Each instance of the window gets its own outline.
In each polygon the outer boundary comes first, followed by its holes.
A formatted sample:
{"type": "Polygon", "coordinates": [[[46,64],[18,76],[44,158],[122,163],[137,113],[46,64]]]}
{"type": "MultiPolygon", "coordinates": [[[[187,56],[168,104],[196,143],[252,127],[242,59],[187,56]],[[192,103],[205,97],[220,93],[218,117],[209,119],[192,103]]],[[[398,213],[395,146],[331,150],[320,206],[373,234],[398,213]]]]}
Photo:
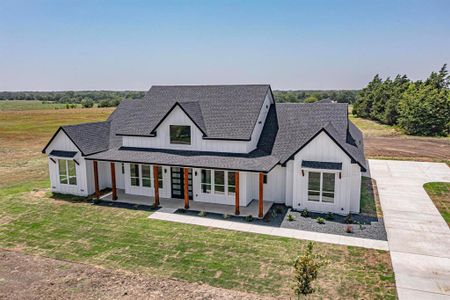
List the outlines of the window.
{"type": "Polygon", "coordinates": [[[124,163],[121,163],[121,171],[123,175],[125,172],[125,167],[124,163]]]}
{"type": "Polygon", "coordinates": [[[266,184],[267,184],[267,178],[268,180],[267,175],[268,174],[264,174],[263,177],[263,183],[266,184]]]}
{"type": "Polygon", "coordinates": [[[228,172],[228,194],[235,194],[235,172],[228,172]]]}
{"type": "Polygon", "coordinates": [[[158,167],[158,186],[161,190],[163,187],[163,172],[162,167],[158,167]]]}
{"type": "Polygon", "coordinates": [[[142,186],[145,187],[151,187],[151,166],[149,165],[141,165],[142,171],[142,186]]]}
{"type": "Polygon", "coordinates": [[[130,170],[131,186],[140,186],[139,166],[138,164],[130,164],[130,170]]]}
{"type": "Polygon", "coordinates": [[[308,201],[330,203],[334,203],[335,178],[335,173],[313,172],[308,172],[308,201]]]}
{"type": "Polygon", "coordinates": [[[76,172],[76,166],[74,161],[72,160],[58,160],[59,179],[61,184],[77,185],[76,172]]]}
{"type": "Polygon", "coordinates": [[[191,130],[190,126],[176,125],[170,125],[170,143],[173,144],[185,144],[190,145],[191,143],[191,130]]]}
{"type": "Polygon", "coordinates": [[[214,192],[217,194],[224,194],[225,190],[225,172],[223,171],[214,170],[214,192]]]}
{"type": "Polygon", "coordinates": [[[211,193],[211,170],[207,170],[203,169],[201,171],[201,189],[202,193],[211,193]]]}

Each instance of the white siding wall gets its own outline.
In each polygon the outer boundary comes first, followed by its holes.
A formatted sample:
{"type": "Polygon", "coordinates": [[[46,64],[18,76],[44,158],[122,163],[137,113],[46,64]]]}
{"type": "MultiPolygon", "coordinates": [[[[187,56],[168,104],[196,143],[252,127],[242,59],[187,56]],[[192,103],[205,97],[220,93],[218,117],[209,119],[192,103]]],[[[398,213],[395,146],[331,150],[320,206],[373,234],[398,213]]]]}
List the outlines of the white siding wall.
{"type": "Polygon", "coordinates": [[[306,208],[311,211],[330,212],[341,214],[347,214],[354,209],[360,211],[356,202],[359,202],[359,196],[357,190],[360,184],[360,172],[357,172],[357,166],[351,163],[350,159],[326,134],[322,132],[295,156],[293,164],[293,208],[299,210],[306,208]],[[301,166],[301,160],[309,160],[333,162],[342,162],[342,172],[340,180],[337,172],[335,176],[335,197],[334,204],[319,203],[307,201],[308,177],[307,170],[302,177],[301,166]]]}
{"type": "Polygon", "coordinates": [[[157,129],[157,137],[143,137],[123,136],[123,146],[163,149],[178,149],[185,150],[208,151],[234,153],[247,153],[255,149],[259,139],[271,103],[274,103],[269,92],[265,99],[264,105],[262,106],[258,120],[253,131],[251,141],[213,140],[203,139],[203,134],[184,112],[181,108],[177,106],[173,110],[159,126],[157,129]],[[186,125],[191,126],[191,145],[182,145],[170,144],[170,125],[186,125]]]}
{"type": "Polygon", "coordinates": [[[75,164],[76,168],[77,185],[61,184],[59,180],[59,171],[57,161],[62,158],[53,157],[51,156],[48,158],[50,179],[51,183],[51,191],[57,193],[70,194],[82,196],[86,196],[89,194],[88,183],[86,173],[86,162],[77,148],[66,135],[61,129],[46,150],[46,154],[48,154],[53,150],[74,151],[78,152],[74,158],[80,165],[75,164]],[[57,162],[55,163],[49,158],[52,157],[53,159],[57,162]]]}
{"type": "Polygon", "coordinates": [[[293,160],[289,160],[286,164],[286,169],[285,167],[286,175],[286,182],[285,191],[286,201],[286,205],[292,207],[293,205],[293,178],[294,172],[293,170],[294,162],[293,160]]]}
{"type": "Polygon", "coordinates": [[[286,168],[281,166],[282,165],[278,165],[267,174],[267,184],[264,184],[264,200],[270,201],[278,203],[286,203],[286,168]]]}

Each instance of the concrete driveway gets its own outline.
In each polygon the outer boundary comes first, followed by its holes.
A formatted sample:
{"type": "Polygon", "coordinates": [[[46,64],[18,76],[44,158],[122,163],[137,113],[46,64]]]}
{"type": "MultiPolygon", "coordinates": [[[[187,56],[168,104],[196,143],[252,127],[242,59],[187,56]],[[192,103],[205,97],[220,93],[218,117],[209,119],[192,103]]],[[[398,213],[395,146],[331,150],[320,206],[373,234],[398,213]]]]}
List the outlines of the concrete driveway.
{"type": "Polygon", "coordinates": [[[398,294],[400,299],[450,299],[450,230],[431,200],[423,188],[424,183],[442,181],[450,182],[450,169],[446,164],[421,162],[380,160],[369,160],[370,176],[376,180],[382,209],[384,217],[391,257],[395,274],[398,294]]]}

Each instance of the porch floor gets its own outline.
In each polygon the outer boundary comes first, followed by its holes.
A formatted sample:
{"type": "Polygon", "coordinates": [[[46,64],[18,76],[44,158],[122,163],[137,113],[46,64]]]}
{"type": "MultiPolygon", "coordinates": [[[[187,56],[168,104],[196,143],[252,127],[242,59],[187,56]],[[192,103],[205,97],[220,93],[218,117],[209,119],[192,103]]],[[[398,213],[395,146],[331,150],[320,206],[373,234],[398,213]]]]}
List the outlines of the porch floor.
{"type": "MultiPolygon", "coordinates": [[[[114,201],[112,198],[112,193],[109,193],[99,198],[104,201],[123,203],[148,206],[152,206],[154,202],[154,197],[150,196],[135,195],[131,194],[126,194],[123,189],[118,189],[117,192],[118,199],[114,201]]],[[[212,203],[208,203],[189,200],[189,209],[214,213],[234,215],[235,205],[229,205],[212,203]]],[[[184,199],[168,198],[164,198],[160,197],[160,207],[166,212],[175,212],[177,209],[184,208],[184,199]]],[[[258,215],[258,200],[253,200],[246,206],[240,206],[240,215],[242,216],[251,215],[255,217],[258,215]]],[[[263,210],[263,215],[265,215],[270,209],[274,202],[264,201],[263,210]]]]}

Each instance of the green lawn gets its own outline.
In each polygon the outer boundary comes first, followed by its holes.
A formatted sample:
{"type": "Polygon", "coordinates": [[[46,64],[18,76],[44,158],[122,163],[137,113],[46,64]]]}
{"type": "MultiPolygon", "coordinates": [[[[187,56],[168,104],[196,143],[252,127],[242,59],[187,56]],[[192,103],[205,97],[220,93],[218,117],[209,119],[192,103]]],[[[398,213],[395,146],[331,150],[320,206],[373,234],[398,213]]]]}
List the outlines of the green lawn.
{"type": "Polygon", "coordinates": [[[432,182],[424,184],[424,187],[427,192],[444,219],[450,227],[450,183],[444,182],[432,182]]]}
{"type": "MultiPolygon", "coordinates": [[[[30,253],[113,268],[117,268],[198,282],[203,282],[215,286],[272,295],[291,296],[292,262],[308,242],[297,240],[173,223],[147,219],[149,212],[97,206],[81,201],[53,200],[44,188],[49,182],[29,182],[21,185],[0,189],[0,247],[19,250],[30,253]]],[[[396,293],[389,252],[320,243],[316,243],[316,249],[332,262],[320,272],[316,297],[321,298],[396,298],[396,293]]]]}

